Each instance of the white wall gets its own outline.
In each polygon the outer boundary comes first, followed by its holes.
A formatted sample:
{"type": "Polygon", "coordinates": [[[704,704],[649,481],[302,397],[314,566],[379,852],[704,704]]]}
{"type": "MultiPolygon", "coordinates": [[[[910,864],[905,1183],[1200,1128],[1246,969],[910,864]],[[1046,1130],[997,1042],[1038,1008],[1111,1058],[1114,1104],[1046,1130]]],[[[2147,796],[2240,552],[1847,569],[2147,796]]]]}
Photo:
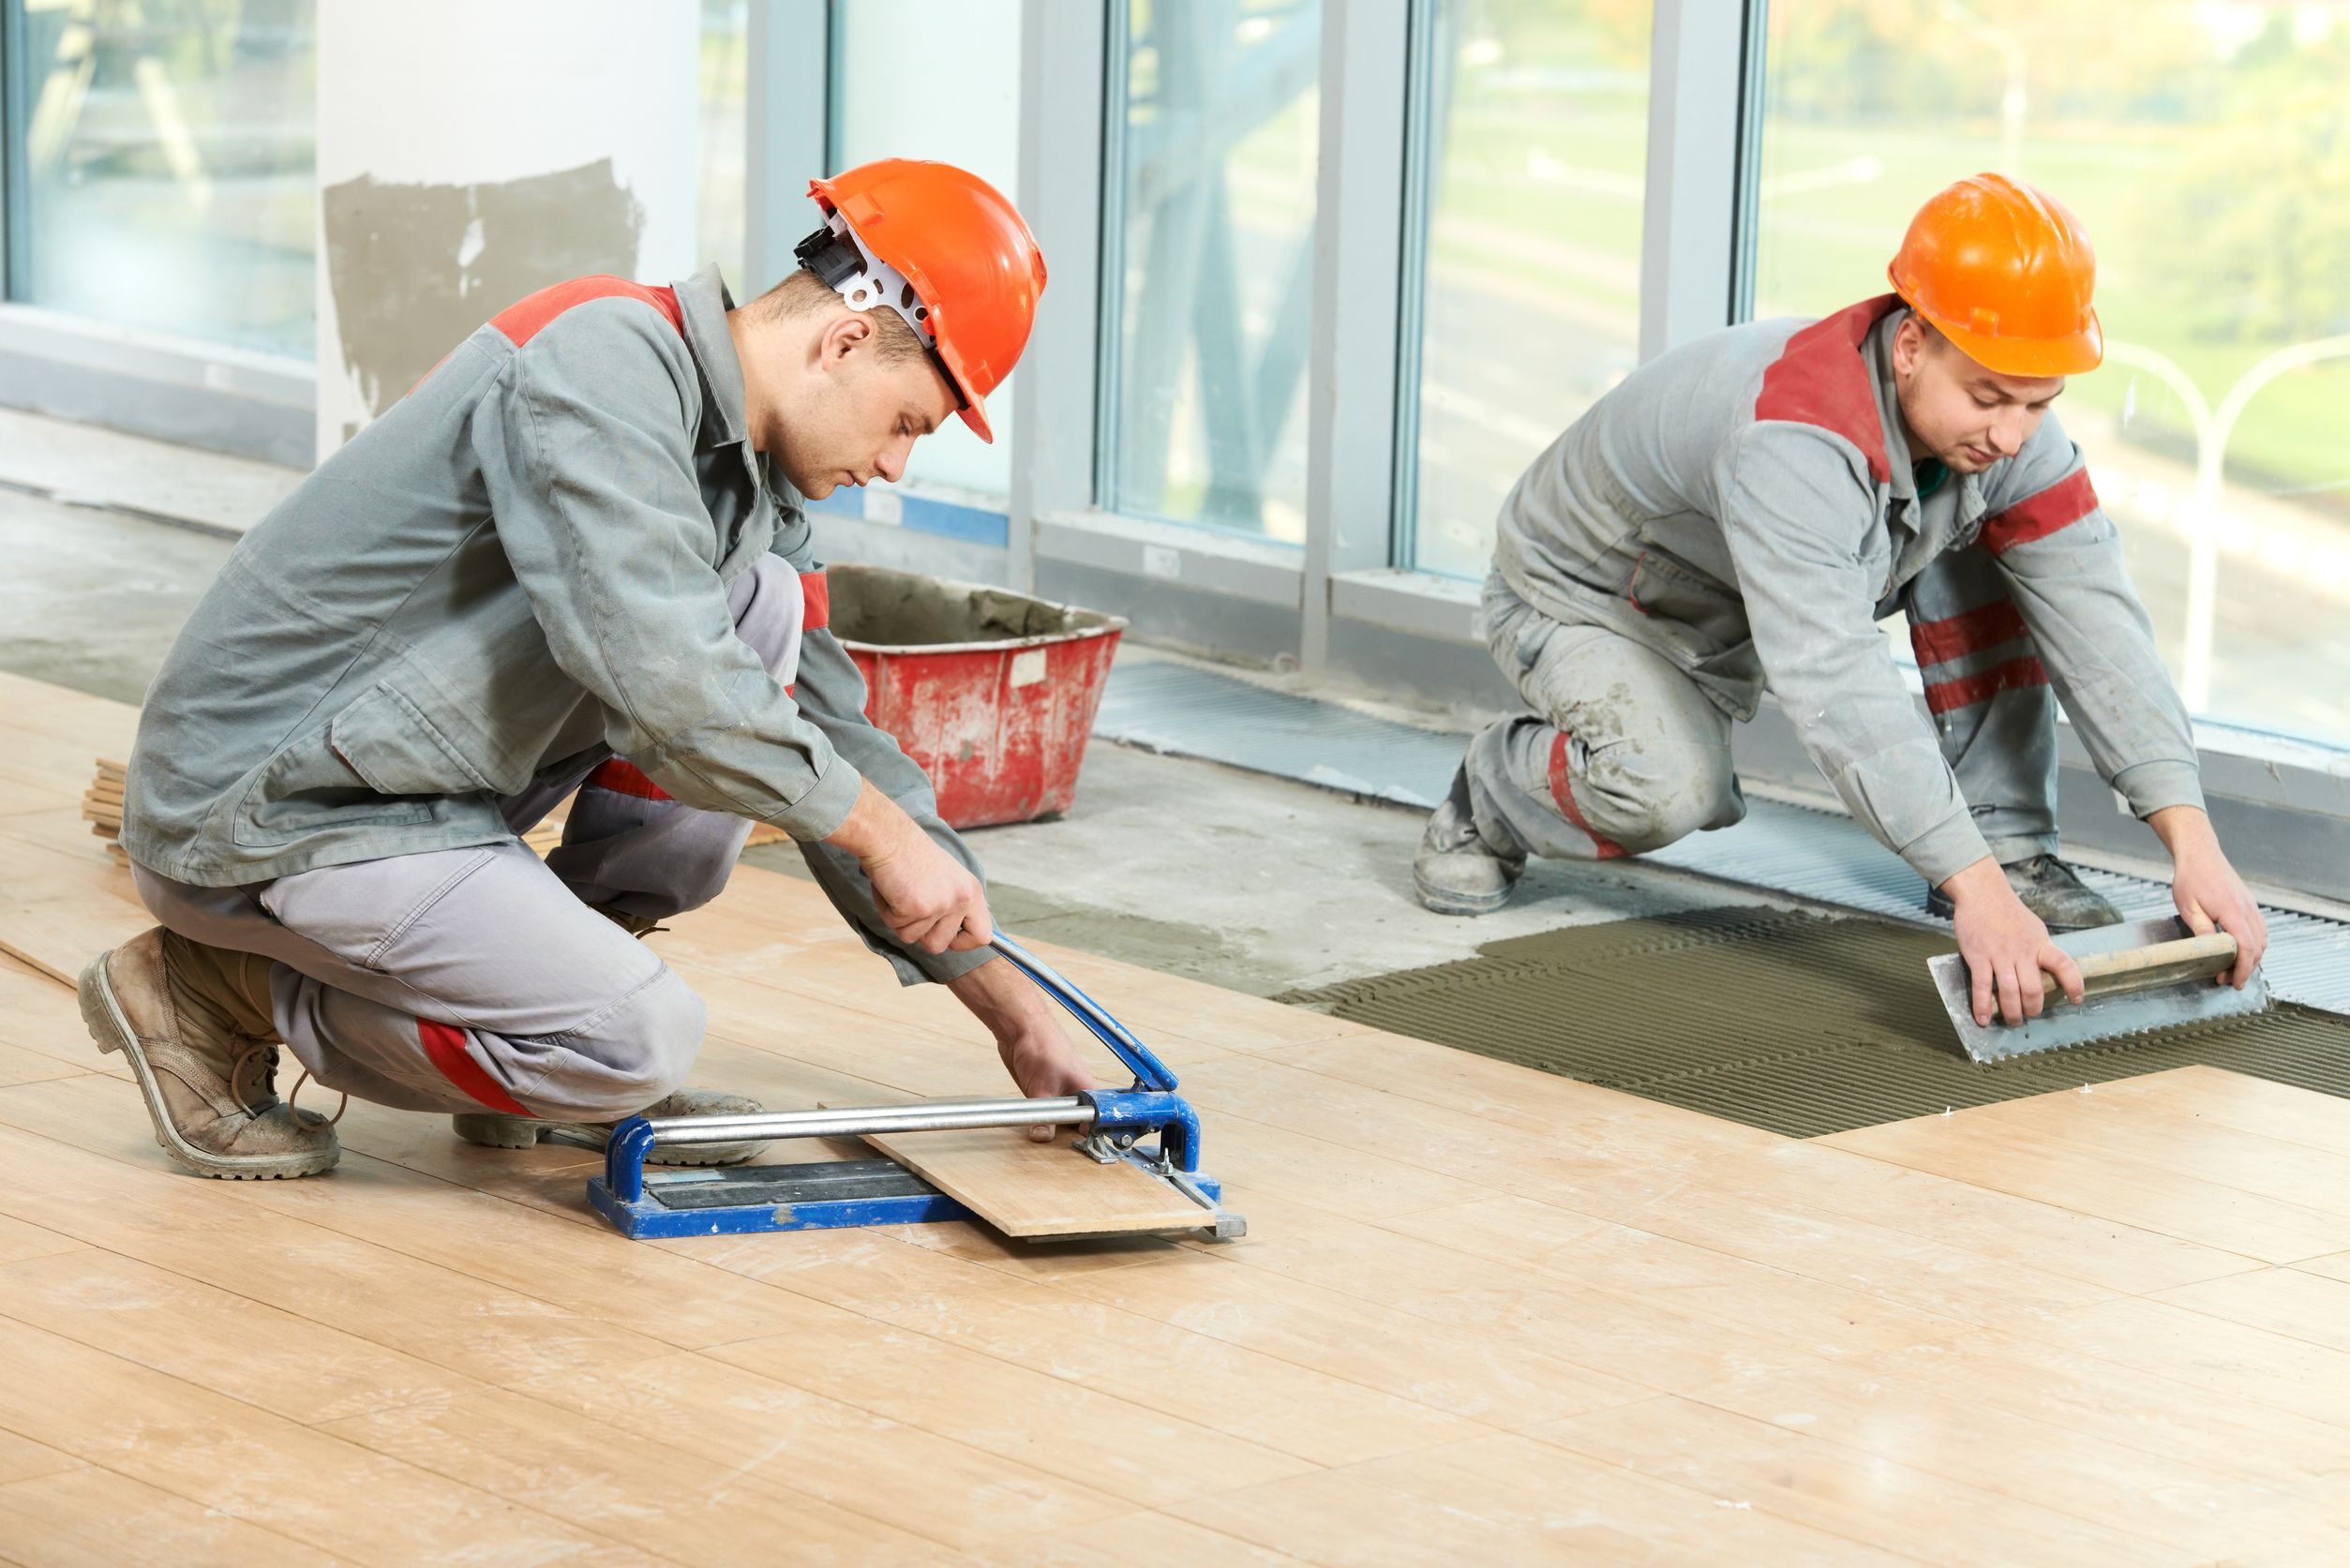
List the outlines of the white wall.
{"type": "MultiPolygon", "coordinates": [[[[691,272],[695,261],[697,146],[696,7],[666,0],[401,0],[397,5],[331,3],[318,7],[317,175],[322,191],[364,175],[400,186],[494,186],[611,159],[614,181],[632,196],[643,214],[633,274],[641,281],[666,283],[691,272]]],[[[322,216],[318,267],[318,424],[322,459],[370,415],[356,376],[344,358],[322,216]]],[[[513,301],[483,299],[476,320],[485,320],[513,301]]]]}

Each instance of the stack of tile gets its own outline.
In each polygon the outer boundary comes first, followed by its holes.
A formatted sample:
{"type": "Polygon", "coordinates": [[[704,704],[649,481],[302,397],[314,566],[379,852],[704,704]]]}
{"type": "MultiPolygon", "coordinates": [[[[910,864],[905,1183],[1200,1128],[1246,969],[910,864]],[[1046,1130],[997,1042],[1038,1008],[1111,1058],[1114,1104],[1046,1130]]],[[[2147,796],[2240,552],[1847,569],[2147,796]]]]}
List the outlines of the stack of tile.
{"type": "Polygon", "coordinates": [[[96,775],[82,800],[82,816],[92,824],[92,832],[104,840],[107,852],[118,863],[127,865],[127,859],[117,841],[120,831],[127,768],[122,762],[99,758],[97,763],[96,775]]]}
{"type": "MultiPolygon", "coordinates": [[[[118,843],[127,767],[122,762],[101,758],[97,761],[97,773],[82,800],[82,815],[91,825],[93,833],[106,841],[107,853],[118,863],[127,865],[127,856],[118,843]]],[[[542,859],[561,843],[564,828],[563,807],[559,807],[523,836],[522,843],[542,859]]]]}

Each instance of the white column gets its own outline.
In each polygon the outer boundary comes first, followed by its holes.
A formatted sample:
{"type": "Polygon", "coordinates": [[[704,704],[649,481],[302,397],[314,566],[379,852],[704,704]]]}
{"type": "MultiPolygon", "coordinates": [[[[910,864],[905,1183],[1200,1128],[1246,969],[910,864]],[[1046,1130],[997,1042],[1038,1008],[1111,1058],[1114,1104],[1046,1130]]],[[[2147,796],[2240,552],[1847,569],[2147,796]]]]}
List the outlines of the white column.
{"type": "Polygon", "coordinates": [[[318,288],[318,430],[321,459],[397,398],[481,322],[532,290],[585,273],[609,272],[657,284],[685,276],[696,264],[697,17],[695,6],[611,0],[404,0],[398,5],[331,5],[319,7],[317,53],[318,288]]]}
{"type": "Polygon", "coordinates": [[[1646,361],[1676,345],[1731,323],[1737,266],[1742,127],[1745,116],[1747,0],[1657,0],[1654,10],[1640,288],[1639,358],[1646,361]]]}

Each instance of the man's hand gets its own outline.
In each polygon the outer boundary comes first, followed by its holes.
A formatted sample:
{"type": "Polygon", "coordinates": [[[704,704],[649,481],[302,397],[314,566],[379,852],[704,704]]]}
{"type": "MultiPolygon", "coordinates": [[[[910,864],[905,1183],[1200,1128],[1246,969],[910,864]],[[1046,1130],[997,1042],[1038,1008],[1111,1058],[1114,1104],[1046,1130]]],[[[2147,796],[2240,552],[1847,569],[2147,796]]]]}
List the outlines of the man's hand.
{"type": "Polygon", "coordinates": [[[1969,973],[1972,1013],[1978,1025],[1988,1025],[1995,1010],[2011,1026],[2041,1014],[2044,1005],[2043,970],[2056,977],[2067,998],[2077,1005],[2084,997],[2078,964],[2051,940],[2044,923],[2020,902],[1995,859],[1986,857],[1950,877],[1941,887],[1954,905],[1953,929],[1969,973]]]}
{"type": "Polygon", "coordinates": [[[933,953],[983,948],[994,935],[981,883],[966,868],[934,843],[914,820],[868,781],[846,818],[826,842],[855,855],[873,888],[879,913],[897,939],[933,953]]]}
{"type": "MultiPolygon", "coordinates": [[[[995,1035],[1002,1061],[1025,1097],[1056,1098],[1097,1087],[1094,1076],[1070,1041],[1047,996],[1008,962],[990,962],[949,983],[949,989],[995,1035]]],[[[1030,1127],[1030,1139],[1050,1142],[1058,1129],[1048,1125],[1030,1127]]]]}
{"type": "Polygon", "coordinates": [[[2237,964],[2221,980],[2240,990],[2248,983],[2264,955],[2268,935],[2265,919],[2252,895],[2222,851],[2205,811],[2181,805],[2155,812],[2147,819],[2174,859],[2174,901],[2182,918],[2196,935],[2221,930],[2235,937],[2239,950],[2237,964]]]}

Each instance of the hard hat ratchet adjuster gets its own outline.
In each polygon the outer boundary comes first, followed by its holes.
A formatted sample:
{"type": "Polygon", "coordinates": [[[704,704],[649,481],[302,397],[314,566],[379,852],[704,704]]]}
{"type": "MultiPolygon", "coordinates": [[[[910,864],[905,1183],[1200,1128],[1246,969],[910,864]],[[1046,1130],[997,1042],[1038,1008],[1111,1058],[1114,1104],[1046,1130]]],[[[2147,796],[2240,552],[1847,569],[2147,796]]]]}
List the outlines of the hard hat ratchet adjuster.
{"type": "Polygon", "coordinates": [[[936,333],[930,321],[930,310],[902,273],[872,254],[841,213],[829,212],[827,224],[795,246],[795,259],[834,291],[852,309],[862,311],[884,305],[904,319],[931,351],[936,352],[936,333]]]}

